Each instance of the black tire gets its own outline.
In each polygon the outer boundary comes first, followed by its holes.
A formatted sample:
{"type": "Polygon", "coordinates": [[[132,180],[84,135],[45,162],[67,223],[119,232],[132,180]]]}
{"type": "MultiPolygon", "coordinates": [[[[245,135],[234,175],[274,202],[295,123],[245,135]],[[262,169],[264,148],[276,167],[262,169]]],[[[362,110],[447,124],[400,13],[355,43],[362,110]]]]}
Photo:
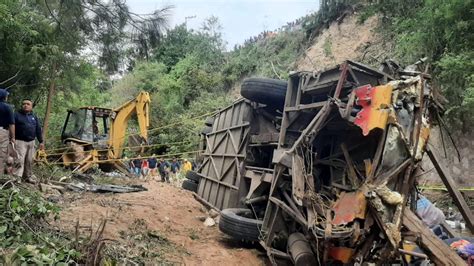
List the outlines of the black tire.
{"type": "Polygon", "coordinates": [[[194,182],[190,180],[184,180],[182,184],[182,188],[193,192],[197,192],[198,187],[198,183],[194,182]]]}
{"type": "Polygon", "coordinates": [[[193,181],[197,183],[199,183],[199,182],[201,178],[201,176],[197,173],[193,171],[188,171],[186,174],[186,178],[193,181]]]}
{"type": "Polygon", "coordinates": [[[283,107],[285,99],[287,88],[287,81],[275,79],[261,78],[249,78],[244,80],[241,86],[241,95],[245,98],[259,103],[266,104],[273,107],[283,107]]]}
{"type": "Polygon", "coordinates": [[[205,125],[208,126],[212,126],[214,122],[215,118],[213,117],[207,117],[205,121],[205,125]]]}
{"type": "Polygon", "coordinates": [[[234,238],[239,240],[250,241],[259,241],[260,231],[263,221],[247,217],[253,217],[251,209],[225,209],[221,211],[221,216],[219,222],[219,227],[220,231],[234,238]]]}
{"type": "Polygon", "coordinates": [[[206,135],[212,132],[212,127],[210,126],[206,126],[201,130],[201,134],[206,135]]]}

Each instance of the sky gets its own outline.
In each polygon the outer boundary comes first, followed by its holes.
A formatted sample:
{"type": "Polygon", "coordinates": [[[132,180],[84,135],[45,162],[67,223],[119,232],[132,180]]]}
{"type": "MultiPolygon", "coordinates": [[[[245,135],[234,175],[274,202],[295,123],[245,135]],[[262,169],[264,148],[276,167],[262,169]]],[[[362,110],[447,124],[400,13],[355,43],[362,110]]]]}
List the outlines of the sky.
{"type": "Polygon", "coordinates": [[[317,10],[319,6],[319,0],[213,0],[204,1],[198,0],[127,0],[127,4],[133,12],[143,14],[150,13],[154,10],[162,8],[168,5],[173,5],[174,9],[171,11],[170,22],[171,27],[182,23],[187,22],[188,28],[199,29],[205,19],[213,15],[218,17],[222,28],[223,37],[227,44],[227,48],[230,49],[236,44],[242,44],[245,39],[256,35],[265,30],[271,31],[280,27],[305,15],[317,10]]]}

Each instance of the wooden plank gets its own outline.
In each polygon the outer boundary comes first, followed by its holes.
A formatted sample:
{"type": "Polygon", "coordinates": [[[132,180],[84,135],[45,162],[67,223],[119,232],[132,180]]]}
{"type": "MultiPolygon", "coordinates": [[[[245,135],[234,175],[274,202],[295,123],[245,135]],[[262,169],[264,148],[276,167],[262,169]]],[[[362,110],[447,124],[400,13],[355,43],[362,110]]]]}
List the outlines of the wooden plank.
{"type": "Polygon", "coordinates": [[[421,248],[422,248],[428,253],[430,260],[434,262],[437,265],[466,265],[466,262],[457,255],[456,252],[449,247],[441,240],[437,237],[434,234],[412,211],[406,208],[404,212],[403,221],[403,225],[410,231],[419,235],[421,248]]]}
{"type": "Polygon", "coordinates": [[[460,193],[457,185],[450,175],[445,167],[439,163],[440,161],[438,155],[427,147],[426,151],[430,159],[443,182],[452,198],[457,207],[461,213],[468,228],[474,235],[474,217],[470,209],[461,193],[460,193]]]}
{"type": "Polygon", "coordinates": [[[304,160],[302,156],[298,153],[297,152],[293,154],[292,163],[292,197],[295,202],[300,206],[303,206],[303,200],[305,192],[305,181],[303,169],[304,169],[304,160]]]}
{"type": "Polygon", "coordinates": [[[334,98],[339,99],[340,94],[343,86],[347,78],[348,72],[348,70],[350,67],[346,61],[340,65],[341,74],[335,89],[334,98]]]}

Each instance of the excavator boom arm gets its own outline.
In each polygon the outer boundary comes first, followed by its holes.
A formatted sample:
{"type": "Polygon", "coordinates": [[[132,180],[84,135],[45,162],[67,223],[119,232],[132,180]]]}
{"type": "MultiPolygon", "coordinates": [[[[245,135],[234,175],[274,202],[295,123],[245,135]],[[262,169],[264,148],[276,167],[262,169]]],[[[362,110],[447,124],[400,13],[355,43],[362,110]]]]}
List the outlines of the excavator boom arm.
{"type": "Polygon", "coordinates": [[[148,141],[149,113],[150,96],[148,92],[142,91],[136,98],[115,109],[111,124],[109,142],[109,147],[111,147],[109,154],[110,159],[114,158],[115,159],[121,158],[123,151],[123,146],[125,142],[127,125],[129,120],[134,113],[137,115],[138,124],[141,138],[146,142],[148,141]]]}

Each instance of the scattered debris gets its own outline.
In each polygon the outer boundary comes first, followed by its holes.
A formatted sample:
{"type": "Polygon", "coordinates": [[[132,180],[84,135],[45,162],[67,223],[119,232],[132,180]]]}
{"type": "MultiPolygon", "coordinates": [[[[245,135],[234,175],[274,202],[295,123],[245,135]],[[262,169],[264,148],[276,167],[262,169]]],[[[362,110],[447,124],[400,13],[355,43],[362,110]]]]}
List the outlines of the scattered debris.
{"type": "Polygon", "coordinates": [[[143,186],[141,185],[124,186],[112,185],[102,185],[90,184],[75,182],[73,183],[69,183],[65,186],[69,189],[75,191],[84,191],[100,193],[106,193],[110,192],[117,193],[124,193],[139,192],[148,190],[143,186]]]}
{"type": "Polygon", "coordinates": [[[134,265],[155,264],[167,264],[172,263],[166,255],[168,253],[174,250],[178,250],[183,253],[187,253],[187,251],[182,247],[172,242],[160,232],[155,230],[150,230],[146,221],[142,219],[136,219],[129,227],[127,231],[120,231],[120,239],[111,243],[105,247],[104,254],[109,258],[113,258],[115,263],[120,264],[134,265]]]}
{"type": "Polygon", "coordinates": [[[217,210],[211,209],[210,209],[208,213],[209,215],[209,217],[214,218],[218,217],[219,216],[219,212],[215,211],[217,210]]]}
{"type": "Polygon", "coordinates": [[[196,217],[199,221],[203,222],[209,217],[203,216],[196,216],[196,217]]]}
{"type": "Polygon", "coordinates": [[[431,77],[428,73],[404,71],[401,67],[388,74],[356,62],[348,60],[336,67],[319,72],[291,72],[288,83],[269,79],[250,79],[241,83],[244,98],[216,113],[212,130],[205,134],[203,162],[197,173],[201,178],[195,197],[208,206],[222,210],[246,207],[235,218],[236,228],[251,229],[256,233],[249,236],[260,240],[273,264],[299,260],[301,256],[314,258],[321,263],[404,263],[402,254],[420,255],[399,247],[404,244],[419,245],[433,262],[449,265],[448,261],[460,265],[460,257],[439,240],[415,214],[416,203],[421,196],[417,191],[415,182],[423,154],[427,152],[455,200],[469,228],[474,219],[464,200],[449,177],[437,163],[437,159],[427,147],[431,127],[443,109],[431,84],[431,77]],[[291,250],[290,243],[301,243],[306,240],[304,255],[291,250]],[[417,234],[421,242],[407,236],[417,234]]]}
{"type": "Polygon", "coordinates": [[[127,193],[145,191],[147,190],[143,185],[139,184],[125,185],[107,184],[103,184],[101,179],[101,184],[94,184],[97,182],[93,176],[81,173],[73,173],[72,176],[62,178],[62,181],[49,181],[54,184],[45,184],[41,183],[39,187],[43,190],[51,189],[55,189],[63,193],[67,189],[78,192],[81,191],[85,191],[99,193],[127,193]],[[69,180],[69,183],[64,181],[69,180]]]}
{"type": "Polygon", "coordinates": [[[210,217],[207,217],[204,222],[203,224],[208,227],[211,227],[216,225],[216,223],[214,219],[210,217]]]}

